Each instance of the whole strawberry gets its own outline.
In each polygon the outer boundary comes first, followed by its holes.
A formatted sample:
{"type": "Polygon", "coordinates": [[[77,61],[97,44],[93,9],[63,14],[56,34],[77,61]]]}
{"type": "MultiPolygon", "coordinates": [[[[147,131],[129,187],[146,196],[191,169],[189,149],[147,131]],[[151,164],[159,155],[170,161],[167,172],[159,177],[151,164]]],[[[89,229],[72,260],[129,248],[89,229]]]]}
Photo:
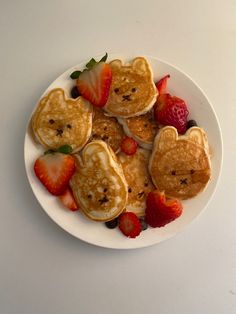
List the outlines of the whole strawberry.
{"type": "Polygon", "coordinates": [[[182,209],[182,205],[179,200],[175,199],[171,199],[167,200],[166,199],[164,192],[160,192],[156,190],[149,193],[146,200],[146,203],[145,220],[147,224],[154,228],[157,227],[162,227],[179,217],[182,213],[183,207],[182,209]]]}
{"type": "Polygon", "coordinates": [[[171,96],[170,94],[162,94],[158,97],[154,112],[157,122],[163,125],[167,125],[174,126],[178,131],[178,133],[182,134],[186,133],[187,119],[189,112],[187,107],[185,101],[175,96],[171,96]]]}

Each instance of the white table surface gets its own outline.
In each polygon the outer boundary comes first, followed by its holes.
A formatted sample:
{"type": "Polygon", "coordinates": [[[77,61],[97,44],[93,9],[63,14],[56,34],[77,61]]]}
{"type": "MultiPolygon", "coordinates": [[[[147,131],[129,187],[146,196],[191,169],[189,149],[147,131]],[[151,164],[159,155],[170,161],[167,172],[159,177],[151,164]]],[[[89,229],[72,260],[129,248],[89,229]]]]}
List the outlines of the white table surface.
{"type": "Polygon", "coordinates": [[[0,314],[68,314],[72,313],[89,314],[143,313],[154,314],[236,314],[236,203],[235,193],[236,177],[235,165],[236,157],[236,94],[235,90],[236,74],[236,0],[226,1],[149,0],[143,1],[88,1],[84,0],[50,1],[8,1],[0,0],[0,98],[1,136],[0,191],[1,195],[0,216],[0,314]],[[204,90],[213,104],[222,128],[224,143],[224,159],[223,170],[217,192],[203,215],[180,235],[159,245],[143,249],[124,251],[104,249],[84,243],[68,234],[51,221],[33,196],[25,174],[23,155],[23,144],[25,127],[33,106],[46,87],[61,73],[74,64],[105,51],[154,55],[175,65],[190,75],[204,90]]]}

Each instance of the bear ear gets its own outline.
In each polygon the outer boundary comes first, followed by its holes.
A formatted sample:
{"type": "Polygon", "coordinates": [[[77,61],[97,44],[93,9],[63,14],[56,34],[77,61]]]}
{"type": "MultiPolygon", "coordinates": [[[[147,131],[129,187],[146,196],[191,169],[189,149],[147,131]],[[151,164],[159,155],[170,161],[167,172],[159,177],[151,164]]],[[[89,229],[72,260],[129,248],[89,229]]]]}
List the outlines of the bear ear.
{"type": "Polygon", "coordinates": [[[201,147],[207,148],[208,146],[208,142],[206,134],[203,129],[202,129],[198,127],[191,127],[187,132],[188,139],[197,144],[203,146],[201,147]]]}
{"type": "Polygon", "coordinates": [[[132,63],[132,66],[135,71],[136,72],[141,75],[144,76],[145,76],[150,74],[150,69],[148,63],[145,58],[141,57],[138,57],[134,59],[132,63]]]}
{"type": "Polygon", "coordinates": [[[168,126],[163,128],[162,128],[157,135],[155,141],[155,145],[159,151],[165,151],[175,146],[176,140],[177,142],[178,134],[176,128],[168,126]]]}
{"type": "Polygon", "coordinates": [[[117,59],[116,59],[110,62],[110,64],[111,68],[114,69],[118,69],[122,67],[122,61],[117,59]]]}

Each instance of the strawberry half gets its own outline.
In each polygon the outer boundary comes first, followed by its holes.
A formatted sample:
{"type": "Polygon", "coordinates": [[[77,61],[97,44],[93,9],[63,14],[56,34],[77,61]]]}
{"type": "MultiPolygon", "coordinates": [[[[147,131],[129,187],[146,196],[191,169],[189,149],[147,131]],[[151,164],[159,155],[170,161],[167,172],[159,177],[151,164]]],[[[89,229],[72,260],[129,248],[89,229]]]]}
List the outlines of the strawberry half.
{"type": "Polygon", "coordinates": [[[103,58],[97,62],[93,57],[86,65],[86,69],[82,71],[75,71],[69,76],[73,79],[77,79],[76,85],[78,90],[80,94],[92,104],[97,107],[102,107],[106,104],[109,94],[110,87],[112,79],[112,72],[111,68],[109,64],[105,63],[107,58],[107,52],[103,58]]]}
{"type": "Polygon", "coordinates": [[[145,213],[145,222],[152,227],[162,227],[179,217],[182,213],[183,208],[182,205],[179,200],[175,199],[171,199],[167,200],[166,199],[164,192],[160,192],[156,190],[149,193],[146,200],[146,205],[147,205],[145,213]]]}
{"type": "Polygon", "coordinates": [[[70,187],[67,187],[66,189],[59,197],[60,200],[64,206],[72,211],[77,211],[79,208],[74,198],[71,190],[70,187]]]}
{"type": "Polygon", "coordinates": [[[165,76],[161,79],[155,84],[158,90],[159,94],[160,95],[166,93],[167,86],[167,82],[170,77],[170,75],[169,74],[165,76]]]}
{"type": "Polygon", "coordinates": [[[128,155],[132,155],[136,153],[137,147],[138,146],[136,141],[132,138],[127,136],[125,137],[124,137],[121,143],[121,151],[128,155]]]}
{"type": "Polygon", "coordinates": [[[124,235],[131,238],[134,238],[140,234],[141,230],[141,224],[139,218],[132,212],[123,212],[119,217],[118,223],[119,227],[119,228],[124,235]]]}
{"type": "Polygon", "coordinates": [[[37,177],[50,193],[57,196],[63,193],[66,189],[71,178],[75,171],[75,162],[74,158],[70,155],[65,154],[56,152],[57,153],[51,153],[45,154],[37,159],[34,165],[34,170],[37,177]]]}
{"type": "Polygon", "coordinates": [[[187,118],[189,113],[186,103],[181,99],[175,96],[171,96],[170,94],[162,94],[157,98],[157,102],[155,107],[154,110],[154,114],[157,121],[159,123],[163,125],[168,125],[173,126],[177,129],[180,134],[184,134],[186,131],[187,122],[187,118]]]}

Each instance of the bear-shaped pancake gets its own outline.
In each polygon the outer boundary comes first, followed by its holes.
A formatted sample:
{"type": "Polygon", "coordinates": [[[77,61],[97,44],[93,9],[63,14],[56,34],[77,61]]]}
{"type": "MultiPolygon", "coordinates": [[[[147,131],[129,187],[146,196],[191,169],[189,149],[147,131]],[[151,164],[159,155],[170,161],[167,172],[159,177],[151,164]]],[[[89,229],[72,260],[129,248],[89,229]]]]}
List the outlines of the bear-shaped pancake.
{"type": "Polygon", "coordinates": [[[55,149],[65,144],[71,145],[73,152],[80,150],[86,143],[91,135],[92,127],[92,115],[93,109],[89,102],[81,97],[75,99],[66,99],[64,89],[58,88],[50,91],[48,95],[42,98],[37,107],[32,117],[31,122],[32,129],[36,139],[46,148],[55,149]]]}
{"type": "Polygon", "coordinates": [[[177,130],[173,127],[167,126],[160,130],[155,139],[154,146],[149,165],[149,170],[154,184],[160,191],[164,191],[168,197],[174,197],[182,199],[187,199],[196,195],[205,188],[210,178],[211,172],[208,143],[206,134],[203,129],[197,127],[193,127],[188,130],[185,135],[178,137],[177,130]]]}
{"type": "Polygon", "coordinates": [[[151,178],[148,171],[148,164],[150,156],[150,151],[140,148],[138,148],[135,154],[129,156],[122,152],[120,152],[117,156],[122,166],[125,177],[128,184],[128,200],[126,206],[126,211],[134,212],[138,216],[144,216],[145,214],[146,202],[146,198],[147,194],[155,189],[152,183],[151,178]]]}
{"type": "Polygon", "coordinates": [[[108,100],[104,108],[109,115],[117,117],[132,117],[144,114],[151,109],[155,102],[157,97],[157,89],[153,81],[152,71],[146,59],[142,57],[136,57],[131,64],[123,65],[121,60],[114,60],[110,62],[110,64],[112,71],[112,81],[108,100]]]}
{"type": "Polygon", "coordinates": [[[112,149],[103,141],[97,140],[98,141],[93,141],[86,145],[82,152],[82,156],[77,155],[77,160],[76,171],[70,182],[71,187],[75,198],[84,214],[90,219],[98,221],[108,221],[113,219],[119,215],[124,209],[126,205],[128,193],[127,190],[127,184],[121,167],[117,161],[116,157],[112,149]]]}

